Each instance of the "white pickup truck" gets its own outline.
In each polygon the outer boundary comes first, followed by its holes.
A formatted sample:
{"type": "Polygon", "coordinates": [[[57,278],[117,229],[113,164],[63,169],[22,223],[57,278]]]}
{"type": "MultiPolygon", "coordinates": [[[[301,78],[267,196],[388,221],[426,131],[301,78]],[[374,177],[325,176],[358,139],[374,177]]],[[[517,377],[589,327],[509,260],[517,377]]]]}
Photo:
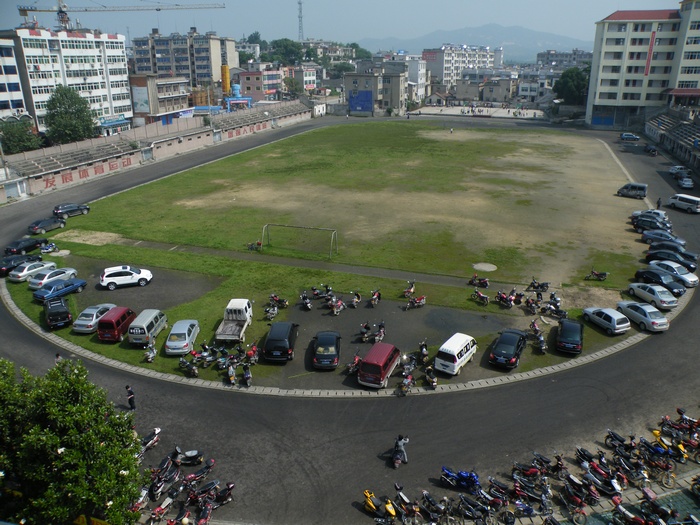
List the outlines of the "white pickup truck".
{"type": "Polygon", "coordinates": [[[224,343],[239,343],[245,341],[245,332],[252,321],[253,315],[251,302],[247,299],[231,299],[225,309],[223,319],[216,331],[215,337],[216,341],[224,343]]]}

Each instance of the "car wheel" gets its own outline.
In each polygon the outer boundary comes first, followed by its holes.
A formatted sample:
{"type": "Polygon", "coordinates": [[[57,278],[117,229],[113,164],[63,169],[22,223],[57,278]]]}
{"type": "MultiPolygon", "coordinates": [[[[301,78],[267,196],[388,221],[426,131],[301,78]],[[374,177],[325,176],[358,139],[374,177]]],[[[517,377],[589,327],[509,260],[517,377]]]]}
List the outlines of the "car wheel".
{"type": "Polygon", "coordinates": [[[623,308],[619,307],[615,309],[617,310],[617,311],[621,313],[622,313],[622,309],[623,308]]]}
{"type": "Polygon", "coordinates": [[[643,322],[639,324],[639,326],[642,331],[646,331],[647,329],[646,324],[643,322]]]}
{"type": "Polygon", "coordinates": [[[90,210],[84,209],[83,209],[81,213],[84,215],[88,214],[88,211],[90,210]]]}
{"type": "Polygon", "coordinates": [[[65,221],[69,216],[67,213],[63,213],[62,216],[62,217],[65,221]]]}
{"type": "Polygon", "coordinates": [[[651,301],[651,304],[653,307],[658,309],[658,307],[656,301],[651,301]]]}
{"type": "Polygon", "coordinates": [[[634,296],[635,296],[635,293],[634,288],[629,288],[628,291],[629,295],[634,296]]]}
{"type": "Polygon", "coordinates": [[[653,242],[654,241],[650,238],[649,237],[646,241],[647,244],[651,245],[653,242]]]}
{"type": "Polygon", "coordinates": [[[107,288],[111,291],[115,290],[116,288],[116,284],[111,282],[107,284],[107,288]]]}
{"type": "Polygon", "coordinates": [[[23,255],[27,254],[26,253],[26,250],[22,249],[21,251],[20,249],[20,254],[23,255]]]}
{"type": "Polygon", "coordinates": [[[123,342],[124,338],[124,336],[125,335],[121,334],[119,336],[119,342],[123,342]]]}
{"type": "Polygon", "coordinates": [[[613,330],[610,328],[608,328],[607,327],[606,332],[609,336],[612,336],[613,334],[613,330]]]}
{"type": "Polygon", "coordinates": [[[146,279],[142,278],[138,280],[138,285],[142,287],[147,285],[148,283],[148,281],[146,279]]]}
{"type": "Polygon", "coordinates": [[[590,318],[588,314],[583,314],[583,320],[586,321],[590,321],[590,318]]]}
{"type": "Polygon", "coordinates": [[[64,228],[65,226],[65,222],[61,222],[60,224],[59,222],[59,228],[64,228]]]}
{"type": "Polygon", "coordinates": [[[675,209],[676,207],[674,203],[671,203],[670,206],[672,209],[675,209]]]}
{"type": "Polygon", "coordinates": [[[39,234],[41,234],[42,235],[46,233],[46,230],[42,228],[42,229],[39,230],[39,234]]]}
{"type": "Polygon", "coordinates": [[[641,232],[642,234],[644,230],[641,228],[636,228],[636,232],[641,234],[641,232]]]}

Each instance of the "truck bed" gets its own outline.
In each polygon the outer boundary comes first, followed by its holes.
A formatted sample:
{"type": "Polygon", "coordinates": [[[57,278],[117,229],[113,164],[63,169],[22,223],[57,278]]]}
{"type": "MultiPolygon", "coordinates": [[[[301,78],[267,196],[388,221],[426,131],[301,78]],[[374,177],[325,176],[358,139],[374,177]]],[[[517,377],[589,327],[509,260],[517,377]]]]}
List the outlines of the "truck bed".
{"type": "Polygon", "coordinates": [[[243,340],[242,337],[244,329],[246,325],[245,321],[227,321],[223,320],[217,329],[215,336],[216,340],[231,340],[236,341],[243,340]]]}

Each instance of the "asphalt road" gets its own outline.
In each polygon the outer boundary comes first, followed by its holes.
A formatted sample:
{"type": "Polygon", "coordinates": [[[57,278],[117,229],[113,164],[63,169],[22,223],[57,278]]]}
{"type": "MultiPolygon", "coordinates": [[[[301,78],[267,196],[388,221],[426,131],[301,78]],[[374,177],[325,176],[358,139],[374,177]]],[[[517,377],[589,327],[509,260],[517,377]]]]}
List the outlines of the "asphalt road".
{"type": "MultiPolygon", "coordinates": [[[[575,445],[600,446],[606,428],[641,433],[677,406],[686,406],[693,417],[699,414],[696,331],[700,317],[694,303],[677,317],[671,330],[602,361],[565,372],[495,388],[435,396],[325,400],[241,395],[180,385],[131,375],[93,362],[87,363],[92,381],[106,389],[114,402],[126,409],[124,384],[134,384],[138,408],[135,416],[139,432],[157,425],[163,429],[161,445],[147,455],[144,465],[154,464],[177,443],[184,448],[199,448],[218,460],[212,478],[236,482],[235,503],[215,511],[215,521],[263,524],[331,524],[371,523],[361,510],[362,492],[367,487],[379,495],[392,495],[393,481],[400,481],[411,496],[423,488],[440,495],[451,493],[437,486],[441,465],[476,469],[482,476],[506,474],[512,460],[527,460],[532,450],[550,454],[556,448],[571,460],[575,445]],[[387,466],[388,454],[397,433],[409,434],[409,464],[395,471],[387,466]]],[[[317,125],[313,123],[254,137],[247,142],[211,148],[72,189],[0,208],[0,244],[11,240],[36,216],[36,208],[49,209],[59,201],[88,201],[200,163],[233,150],[317,125]]],[[[39,374],[51,366],[56,349],[25,329],[6,311],[0,312],[0,355],[39,374]]],[[[620,153],[621,162],[639,179],[650,184],[650,199],[676,192],[654,169],[663,167],[663,157],[653,159],[634,153],[620,153]]],[[[693,245],[698,245],[697,217],[671,213],[677,229],[693,245]]],[[[611,141],[614,134],[585,132],[611,141]]]]}

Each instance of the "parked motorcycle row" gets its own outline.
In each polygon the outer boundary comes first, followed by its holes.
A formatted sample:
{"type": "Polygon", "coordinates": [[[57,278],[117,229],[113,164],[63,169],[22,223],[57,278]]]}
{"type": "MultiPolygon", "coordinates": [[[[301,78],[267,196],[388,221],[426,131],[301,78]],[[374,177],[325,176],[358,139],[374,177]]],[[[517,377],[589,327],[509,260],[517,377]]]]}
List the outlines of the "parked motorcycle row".
{"type": "MultiPolygon", "coordinates": [[[[535,451],[529,463],[513,462],[510,480],[506,482],[490,476],[485,481],[473,470],[460,470],[443,466],[440,473],[440,483],[444,488],[458,491],[457,495],[435,496],[425,489],[414,499],[407,497],[401,485],[395,483],[396,497],[378,497],[370,490],[364,490],[364,510],[379,523],[463,523],[470,521],[480,524],[494,525],[498,522],[511,525],[519,518],[541,516],[545,525],[558,525],[552,514],[556,503],[576,525],[584,525],[588,519],[588,508],[599,505],[602,497],[609,499],[614,507],[611,518],[613,525],[663,525],[673,518],[680,522],[678,511],[660,502],[652,488],[652,481],[665,488],[674,488],[677,467],[690,459],[700,464],[699,421],[686,415],[685,410],[678,408],[676,419],[665,415],[650,439],[623,436],[610,429],[601,440],[612,452],[598,450],[594,453],[582,447],[577,447],[572,458],[580,471],[572,473],[561,454],[555,453],[551,459],[535,451]],[[640,490],[638,503],[633,506],[622,504],[621,494],[631,486],[640,490]]],[[[700,499],[700,476],[695,476],[691,483],[691,492],[700,499]]]]}
{"type": "MultiPolygon", "coordinates": [[[[135,512],[151,512],[146,522],[150,525],[166,520],[167,525],[173,525],[195,521],[198,525],[207,525],[210,521],[214,510],[232,501],[235,482],[229,482],[224,485],[218,480],[204,482],[216,465],[215,459],[210,458],[205,461],[203,453],[197,450],[183,451],[177,446],[174,451],[165,456],[156,467],[150,467],[151,483],[142,487],[139,498],[131,504],[130,509],[135,512]],[[200,466],[196,471],[185,474],[181,469],[186,466],[200,466]],[[167,518],[172,513],[176,503],[180,504],[175,516],[167,518]],[[180,494],[184,494],[185,498],[178,501],[180,494]],[[161,502],[162,495],[166,495],[161,502]]],[[[140,461],[146,452],[156,446],[159,441],[160,428],[155,428],[149,434],[141,439],[141,450],[137,455],[140,461]]]]}
{"type": "MultiPolygon", "coordinates": [[[[191,359],[187,360],[182,355],[179,359],[179,366],[191,377],[199,377],[199,367],[206,368],[213,365],[219,370],[224,371],[224,379],[227,384],[234,386],[239,383],[248,387],[252,386],[252,372],[251,367],[259,362],[259,350],[255,341],[244,348],[240,343],[233,349],[229,351],[225,346],[209,347],[205,341],[200,345],[201,351],[194,350],[190,352],[191,359]],[[239,380],[238,366],[243,370],[239,380]]],[[[146,359],[148,359],[149,350],[147,353],[146,359]]]]}
{"type": "MultiPolygon", "coordinates": [[[[539,313],[559,319],[568,318],[568,311],[561,309],[561,300],[555,292],[550,292],[549,301],[544,301],[543,294],[549,290],[550,282],[540,282],[534,277],[523,293],[514,287],[507,293],[502,289],[496,292],[493,301],[501,307],[510,309],[517,305],[522,307],[529,313],[533,315],[539,313]]],[[[475,288],[471,298],[478,303],[486,307],[491,301],[490,297],[480,290],[479,287],[488,288],[489,282],[487,278],[479,278],[476,273],[467,283],[475,288]]]]}

